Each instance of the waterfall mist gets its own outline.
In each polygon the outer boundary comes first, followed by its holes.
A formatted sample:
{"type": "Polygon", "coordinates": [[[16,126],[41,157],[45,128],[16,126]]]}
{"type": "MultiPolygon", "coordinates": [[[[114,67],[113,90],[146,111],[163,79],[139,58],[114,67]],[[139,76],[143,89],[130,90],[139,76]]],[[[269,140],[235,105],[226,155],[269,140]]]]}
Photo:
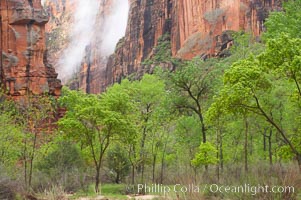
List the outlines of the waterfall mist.
{"type": "Polygon", "coordinates": [[[85,56],[85,51],[87,46],[91,45],[95,46],[99,49],[98,53],[103,54],[95,56],[108,56],[113,53],[116,45],[119,39],[124,36],[126,28],[129,6],[127,0],[74,0],[76,9],[73,15],[73,22],[69,37],[70,41],[67,48],[63,52],[58,62],[58,69],[59,77],[64,82],[71,78],[76,72],[78,72],[82,61],[85,56]],[[110,9],[108,11],[104,9],[110,9]]]}
{"type": "Polygon", "coordinates": [[[113,53],[116,45],[119,39],[123,37],[125,33],[127,22],[129,8],[129,4],[127,0],[114,0],[113,2],[112,9],[112,13],[105,19],[103,31],[102,35],[102,39],[103,41],[101,47],[101,51],[104,52],[109,53],[106,55],[109,55],[113,53]]]}

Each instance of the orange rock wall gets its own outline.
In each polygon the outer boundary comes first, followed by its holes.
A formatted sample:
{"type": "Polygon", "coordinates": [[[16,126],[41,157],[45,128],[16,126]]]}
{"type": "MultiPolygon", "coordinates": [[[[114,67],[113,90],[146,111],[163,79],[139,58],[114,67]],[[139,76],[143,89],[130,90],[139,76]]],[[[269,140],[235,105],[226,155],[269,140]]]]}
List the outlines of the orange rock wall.
{"type": "Polygon", "coordinates": [[[184,59],[190,59],[196,56],[217,56],[227,41],[224,37],[228,37],[224,33],[228,31],[237,31],[244,30],[253,33],[254,36],[259,36],[264,29],[263,23],[269,12],[273,10],[277,10],[281,9],[281,0],[179,0],[153,0],[147,1],[135,0],[131,0],[130,11],[127,30],[124,38],[117,47],[115,54],[111,56],[107,66],[107,81],[109,84],[120,80],[121,78],[138,71],[142,68],[141,62],[152,55],[152,51],[156,45],[157,40],[163,33],[169,33],[171,37],[172,55],[184,59]]]}
{"type": "Polygon", "coordinates": [[[95,30],[94,30],[96,34],[92,37],[91,43],[86,49],[86,55],[82,63],[79,78],[79,88],[84,91],[88,93],[92,93],[96,94],[104,91],[107,86],[106,70],[106,66],[109,54],[105,51],[107,50],[101,48],[103,40],[104,39],[100,36],[107,31],[103,29],[106,19],[112,11],[113,0],[108,0],[100,2],[99,12],[96,21],[95,26],[95,30]]]}
{"type": "Polygon", "coordinates": [[[162,35],[171,31],[172,6],[172,1],[166,0],[154,0],[148,1],[130,0],[130,6],[129,17],[125,37],[120,40],[116,47],[115,53],[109,59],[106,72],[107,84],[118,82],[124,77],[132,73],[139,71],[141,67],[140,63],[151,55],[159,37],[162,35]]]}
{"type": "MultiPolygon", "coordinates": [[[[97,93],[104,91],[107,86],[115,82],[119,82],[124,77],[135,72],[144,71],[142,63],[144,59],[151,57],[155,46],[159,37],[166,33],[170,34],[171,41],[172,55],[183,59],[190,59],[196,56],[202,57],[207,56],[220,56],[220,52],[227,47],[232,39],[228,37],[228,32],[243,30],[253,33],[254,36],[259,36],[264,29],[263,23],[269,12],[273,10],[277,10],[281,9],[281,0],[129,0],[130,4],[130,8],[128,22],[125,37],[120,40],[115,49],[115,53],[108,58],[99,48],[102,38],[98,37],[93,38],[91,43],[86,50],[86,56],[83,60],[81,68],[77,78],[71,84],[73,88],[80,88],[86,92],[97,93]]],[[[47,0],[48,4],[48,10],[50,14],[50,22],[47,26],[48,35],[53,38],[48,45],[51,58],[51,62],[55,63],[62,51],[68,43],[68,32],[72,23],[72,19],[70,15],[74,9],[70,0],[47,0]]],[[[111,1],[102,1],[96,27],[98,32],[106,31],[101,29],[103,20],[110,11],[111,1]]]]}
{"type": "Polygon", "coordinates": [[[268,12],[272,10],[276,10],[280,9],[281,1],[273,0],[213,0],[209,1],[203,0],[185,0],[181,1],[174,1],[173,13],[172,18],[173,24],[171,34],[172,32],[172,49],[173,55],[176,55],[180,57],[189,58],[205,53],[212,55],[215,55],[215,51],[216,37],[222,34],[223,31],[231,30],[235,31],[244,30],[253,33],[254,36],[259,36],[263,30],[263,24],[265,19],[268,15],[268,12]],[[194,43],[193,41],[199,41],[194,43]],[[194,44],[190,44],[191,41],[194,44]]]}
{"type": "MultiPolygon", "coordinates": [[[[91,43],[85,47],[85,55],[79,68],[79,71],[75,74],[71,80],[64,82],[67,84],[73,89],[80,89],[88,93],[101,93],[107,85],[105,73],[108,57],[106,52],[103,52],[100,47],[103,39],[100,36],[103,31],[103,27],[104,19],[108,16],[111,11],[112,0],[107,0],[105,1],[99,0],[100,3],[98,16],[95,25],[95,35],[91,39],[91,43]]],[[[50,0],[46,0],[45,7],[50,16],[49,22],[46,26],[47,38],[47,48],[49,49],[48,53],[50,58],[50,62],[54,65],[59,72],[61,65],[58,61],[70,43],[72,32],[74,17],[76,6],[75,2],[71,0],[60,0],[56,1],[50,0]]]]}
{"type": "Polygon", "coordinates": [[[1,14],[1,34],[0,32],[2,57],[1,62],[1,82],[10,95],[17,99],[21,99],[28,94],[33,94],[37,95],[46,93],[55,96],[60,96],[61,84],[57,78],[57,74],[52,66],[47,63],[47,59],[45,55],[46,50],[45,41],[45,25],[48,21],[48,15],[42,8],[40,0],[0,1],[1,14]]]}
{"type": "Polygon", "coordinates": [[[66,49],[68,45],[69,40],[69,36],[72,29],[73,19],[72,14],[75,10],[75,6],[72,0],[60,0],[58,1],[46,0],[44,5],[44,9],[45,9],[49,16],[49,22],[45,26],[46,35],[47,55],[49,61],[54,67],[58,71],[60,70],[58,65],[60,57],[63,53],[64,49],[66,49]]]}

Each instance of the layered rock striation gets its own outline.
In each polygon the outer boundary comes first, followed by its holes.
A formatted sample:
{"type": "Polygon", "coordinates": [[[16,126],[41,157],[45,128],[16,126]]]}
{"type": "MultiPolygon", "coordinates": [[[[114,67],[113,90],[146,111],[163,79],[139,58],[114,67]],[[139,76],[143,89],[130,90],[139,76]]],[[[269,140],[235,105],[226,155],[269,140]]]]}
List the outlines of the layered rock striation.
{"type": "Polygon", "coordinates": [[[10,96],[17,100],[21,99],[31,94],[35,95],[48,94],[57,97],[60,95],[61,89],[61,82],[57,78],[57,74],[52,66],[47,61],[45,39],[45,25],[48,21],[48,16],[42,7],[40,0],[9,0],[0,2],[1,16],[0,26],[1,30],[0,34],[1,42],[0,48],[2,53],[1,62],[1,81],[2,85],[10,96]]]}

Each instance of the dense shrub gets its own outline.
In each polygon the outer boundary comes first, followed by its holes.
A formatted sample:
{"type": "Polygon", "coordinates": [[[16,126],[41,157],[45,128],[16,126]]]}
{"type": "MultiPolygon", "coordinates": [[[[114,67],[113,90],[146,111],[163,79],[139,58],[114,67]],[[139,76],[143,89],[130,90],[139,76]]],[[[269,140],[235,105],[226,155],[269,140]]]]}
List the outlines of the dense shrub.
{"type": "Polygon", "coordinates": [[[125,152],[121,147],[116,145],[116,146],[108,151],[108,163],[109,167],[113,174],[115,184],[116,183],[120,183],[123,178],[129,173],[130,167],[130,163],[128,157],[125,152]]]}
{"type": "Polygon", "coordinates": [[[85,169],[84,161],[80,152],[77,146],[69,142],[61,141],[57,144],[56,144],[50,152],[46,154],[46,156],[37,163],[37,168],[39,171],[37,174],[39,180],[39,184],[41,188],[48,187],[53,187],[53,184],[58,185],[62,187],[67,191],[72,191],[77,188],[81,187],[81,183],[84,179],[83,173],[85,169]],[[47,185],[48,180],[51,180],[52,185],[47,185]]]}

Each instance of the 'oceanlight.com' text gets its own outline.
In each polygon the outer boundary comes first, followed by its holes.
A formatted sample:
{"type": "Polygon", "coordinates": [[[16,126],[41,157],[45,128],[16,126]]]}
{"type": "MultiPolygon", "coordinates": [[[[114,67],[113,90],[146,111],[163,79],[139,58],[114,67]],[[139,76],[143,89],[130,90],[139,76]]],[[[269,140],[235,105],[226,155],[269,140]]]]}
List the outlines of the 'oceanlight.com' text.
{"type": "Polygon", "coordinates": [[[252,195],[255,195],[259,193],[294,193],[296,189],[292,186],[280,186],[256,185],[252,185],[248,184],[228,186],[225,185],[211,184],[200,185],[190,184],[187,185],[177,184],[171,186],[167,186],[162,184],[138,184],[137,191],[139,193],[156,193],[160,194],[175,193],[202,193],[206,192],[215,193],[248,193],[252,195]]]}

